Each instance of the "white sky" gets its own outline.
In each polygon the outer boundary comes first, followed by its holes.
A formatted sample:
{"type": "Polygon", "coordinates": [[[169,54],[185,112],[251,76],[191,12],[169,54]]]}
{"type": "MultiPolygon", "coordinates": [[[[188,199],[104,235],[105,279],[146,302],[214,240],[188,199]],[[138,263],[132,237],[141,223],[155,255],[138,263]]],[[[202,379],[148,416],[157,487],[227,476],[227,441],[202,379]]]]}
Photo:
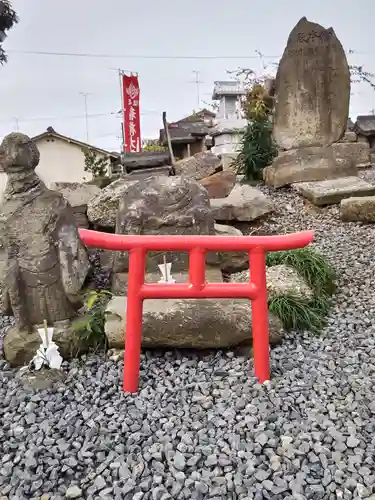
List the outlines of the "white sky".
{"type": "MultiPolygon", "coordinates": [[[[113,150],[120,150],[120,120],[113,114],[120,109],[121,104],[117,68],[139,72],[141,92],[141,131],[143,139],[157,137],[161,122],[161,113],[165,110],[170,121],[179,119],[197,109],[197,89],[194,70],[199,70],[201,107],[210,102],[214,80],[226,79],[226,70],[247,66],[262,72],[263,63],[277,62],[284,49],[289,32],[302,15],[327,27],[333,26],[346,50],[355,50],[354,54],[348,56],[350,64],[363,64],[365,70],[375,73],[375,51],[372,38],[375,14],[375,1],[361,0],[355,6],[350,0],[288,0],[268,2],[193,0],[187,3],[176,0],[137,0],[19,0],[13,0],[13,5],[20,17],[20,23],[8,33],[4,46],[8,53],[9,62],[0,69],[0,137],[18,128],[31,136],[41,133],[50,125],[58,132],[85,141],[86,135],[83,92],[88,93],[89,141],[94,145],[113,150]],[[86,57],[28,54],[27,51],[92,54],[96,57],[86,57]],[[263,62],[256,54],[256,50],[265,55],[263,62]],[[105,54],[112,57],[97,57],[105,54]]],[[[352,86],[351,117],[367,113],[375,106],[374,91],[364,84],[352,86]]]]}

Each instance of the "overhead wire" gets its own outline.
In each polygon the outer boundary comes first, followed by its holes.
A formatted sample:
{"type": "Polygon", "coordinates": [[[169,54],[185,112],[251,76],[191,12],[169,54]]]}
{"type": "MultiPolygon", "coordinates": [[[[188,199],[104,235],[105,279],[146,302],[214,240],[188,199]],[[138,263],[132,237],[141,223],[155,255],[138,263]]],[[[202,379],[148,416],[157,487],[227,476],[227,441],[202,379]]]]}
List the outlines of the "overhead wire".
{"type": "MultiPolygon", "coordinates": [[[[81,119],[86,117],[86,114],[82,114],[78,115],[63,115],[51,117],[33,117],[25,118],[13,117],[8,119],[4,119],[0,120],[0,123],[14,122],[16,118],[20,122],[46,121],[50,121],[61,120],[59,121],[68,120],[81,119]]],[[[88,118],[92,118],[108,116],[121,116],[121,111],[116,112],[102,113],[95,113],[87,114],[88,118]]],[[[159,111],[144,111],[139,114],[147,116],[159,114],[159,111]]]]}
{"type": "MultiPolygon", "coordinates": [[[[249,56],[243,55],[205,55],[201,56],[181,55],[140,55],[108,54],[90,53],[68,52],[39,51],[35,51],[11,49],[7,49],[7,53],[21,54],[26,55],[41,55],[48,56],[71,57],[99,58],[124,59],[187,59],[185,60],[193,59],[259,59],[260,55],[253,55],[249,56]]],[[[266,58],[276,58],[281,56],[274,56],[262,55],[266,58]]]]}
{"type": "MultiPolygon", "coordinates": [[[[45,56],[68,57],[88,58],[119,59],[162,59],[185,60],[200,60],[215,59],[219,60],[228,59],[260,59],[264,58],[269,59],[276,59],[281,57],[281,55],[269,55],[258,52],[253,55],[171,55],[173,54],[163,55],[137,54],[116,54],[76,52],[45,51],[31,50],[7,49],[7,53],[10,53],[24,55],[38,55],[45,56]]],[[[346,51],[348,55],[371,55],[372,53],[349,49],[346,51]]]]}

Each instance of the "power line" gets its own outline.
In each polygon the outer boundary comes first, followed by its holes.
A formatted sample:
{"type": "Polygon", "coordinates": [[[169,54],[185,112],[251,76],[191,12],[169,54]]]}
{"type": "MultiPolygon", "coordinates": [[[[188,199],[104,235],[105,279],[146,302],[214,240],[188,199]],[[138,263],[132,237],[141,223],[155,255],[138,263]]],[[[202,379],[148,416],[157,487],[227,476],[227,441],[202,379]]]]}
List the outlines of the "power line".
{"type": "MultiPolygon", "coordinates": [[[[86,114],[82,114],[80,115],[62,116],[48,117],[44,117],[16,118],[11,118],[3,120],[0,120],[0,123],[18,122],[19,123],[24,122],[45,121],[62,120],[60,121],[66,120],[70,120],[86,118],[86,114]]],[[[87,114],[87,118],[94,118],[108,116],[120,116],[121,113],[117,112],[111,112],[109,113],[97,113],[87,114]]],[[[139,114],[148,116],[149,115],[159,115],[159,111],[144,111],[139,114]]]]}
{"type": "MultiPolygon", "coordinates": [[[[259,55],[248,56],[242,55],[231,55],[225,56],[221,55],[187,56],[163,55],[139,55],[109,54],[87,53],[78,53],[39,51],[11,50],[7,50],[7,53],[12,53],[16,54],[29,55],[55,56],[64,57],[92,58],[127,59],[184,59],[188,60],[197,59],[216,59],[220,60],[225,59],[259,59],[259,55]]],[[[263,58],[280,58],[280,55],[272,56],[264,55],[263,58]]]]}
{"type": "MultiPolygon", "coordinates": [[[[191,60],[202,60],[215,59],[219,60],[242,59],[260,59],[264,58],[269,59],[279,59],[282,55],[267,55],[258,53],[254,55],[175,55],[148,55],[142,54],[138,55],[126,54],[104,54],[96,53],[64,52],[42,51],[13,50],[11,49],[6,51],[9,53],[24,55],[34,55],[47,56],[66,57],[89,58],[116,59],[156,59],[191,60]]],[[[373,52],[366,52],[350,49],[345,52],[349,55],[373,55],[373,52]]]]}

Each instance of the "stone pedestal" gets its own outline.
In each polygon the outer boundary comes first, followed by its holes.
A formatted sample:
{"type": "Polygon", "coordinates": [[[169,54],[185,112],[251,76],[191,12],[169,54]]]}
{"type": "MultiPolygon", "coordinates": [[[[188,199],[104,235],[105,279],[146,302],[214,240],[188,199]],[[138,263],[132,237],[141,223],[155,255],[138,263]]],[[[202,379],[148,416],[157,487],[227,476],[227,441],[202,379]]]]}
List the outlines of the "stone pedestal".
{"type": "Polygon", "coordinates": [[[294,183],[302,182],[319,181],[356,175],[357,169],[353,160],[350,156],[340,156],[336,154],[334,148],[330,147],[309,147],[291,150],[280,153],[274,160],[271,166],[266,167],[263,171],[263,178],[266,184],[277,188],[294,183]]]}

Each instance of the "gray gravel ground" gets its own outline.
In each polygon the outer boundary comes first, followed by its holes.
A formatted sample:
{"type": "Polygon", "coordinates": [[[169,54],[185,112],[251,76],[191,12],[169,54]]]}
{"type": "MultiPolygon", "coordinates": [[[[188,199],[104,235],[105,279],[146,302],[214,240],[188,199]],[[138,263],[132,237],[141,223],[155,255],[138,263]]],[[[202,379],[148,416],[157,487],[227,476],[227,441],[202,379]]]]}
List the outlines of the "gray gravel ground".
{"type": "Polygon", "coordinates": [[[104,360],[99,356],[65,365],[67,376],[64,384],[45,391],[26,391],[13,371],[0,361],[0,444],[0,496],[11,499],[38,498],[72,498],[154,500],[181,499],[203,500],[238,499],[375,499],[375,298],[373,292],[375,283],[374,226],[339,222],[337,206],[317,211],[288,190],[273,194],[280,211],[265,227],[272,232],[289,232],[313,228],[316,232],[316,246],[337,265],[340,273],[339,289],[329,323],[321,338],[290,334],[285,343],[272,351],[272,382],[261,387],[249,374],[249,361],[229,353],[219,353],[198,357],[176,353],[142,355],[141,390],[137,396],[123,395],[121,391],[122,364],[104,360]]]}

